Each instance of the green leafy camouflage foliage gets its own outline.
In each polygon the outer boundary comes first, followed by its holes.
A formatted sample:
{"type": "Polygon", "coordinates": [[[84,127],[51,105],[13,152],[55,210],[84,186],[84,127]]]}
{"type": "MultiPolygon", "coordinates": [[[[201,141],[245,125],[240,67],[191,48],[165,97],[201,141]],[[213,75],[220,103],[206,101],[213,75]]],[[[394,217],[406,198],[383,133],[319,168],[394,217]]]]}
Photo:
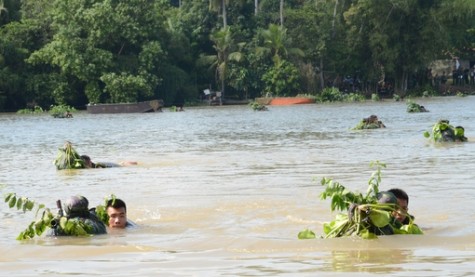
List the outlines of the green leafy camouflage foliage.
{"type": "Polygon", "coordinates": [[[424,137],[429,138],[435,142],[466,142],[467,138],[464,135],[464,128],[461,126],[457,126],[455,127],[449,123],[449,120],[439,120],[432,128],[432,133],[427,132],[429,131],[424,132],[424,137]]]}
{"type": "Polygon", "coordinates": [[[252,101],[254,102],[249,103],[249,106],[255,111],[266,111],[269,109],[264,105],[260,104],[256,101],[252,101]]]}
{"type": "MultiPolygon", "coordinates": [[[[422,231],[413,222],[412,218],[408,215],[410,222],[408,225],[402,225],[392,217],[392,213],[398,211],[398,207],[394,204],[378,203],[379,186],[381,182],[381,169],[387,166],[383,163],[377,161],[370,164],[371,167],[376,166],[377,170],[372,174],[368,182],[368,188],[365,194],[351,191],[339,183],[327,178],[321,179],[321,185],[325,186],[325,190],[320,194],[320,198],[324,200],[328,198],[331,202],[330,207],[331,211],[344,211],[346,212],[337,214],[334,220],[323,225],[324,238],[331,238],[355,235],[367,239],[374,238],[388,230],[395,234],[422,234],[422,231]]],[[[298,239],[312,239],[316,237],[313,231],[308,229],[301,231],[298,235],[298,239]]]]}
{"type": "Polygon", "coordinates": [[[104,203],[105,204],[96,206],[95,211],[96,216],[105,224],[108,225],[109,223],[109,216],[106,209],[108,201],[111,200],[113,204],[116,198],[117,200],[117,197],[113,194],[109,195],[111,196],[105,198],[104,201],[104,203]]]}
{"type": "Polygon", "coordinates": [[[50,115],[56,118],[62,118],[71,117],[73,116],[69,113],[71,112],[75,112],[76,110],[75,108],[67,105],[52,105],[49,111],[50,115]]]}
{"type": "Polygon", "coordinates": [[[37,236],[41,236],[46,231],[53,228],[59,229],[61,234],[75,236],[85,236],[91,234],[92,227],[79,220],[73,219],[69,219],[60,212],[55,216],[48,207],[47,209],[44,204],[39,204],[25,197],[20,197],[13,193],[8,193],[5,197],[5,203],[7,203],[10,208],[15,208],[24,212],[31,211],[36,207],[36,211],[35,216],[37,219],[31,222],[26,229],[19,234],[16,239],[21,240],[31,239],[37,236]]]}
{"type": "Polygon", "coordinates": [[[406,102],[407,108],[407,112],[409,113],[413,113],[428,112],[428,111],[424,106],[420,105],[417,103],[411,100],[409,100],[406,102]]]}
{"type": "Polygon", "coordinates": [[[386,126],[380,121],[376,115],[372,115],[367,118],[363,118],[353,129],[353,130],[372,129],[385,128],[386,126]]]}
{"type": "MultiPolygon", "coordinates": [[[[58,202],[58,211],[55,216],[52,211],[43,204],[38,204],[26,197],[20,197],[13,193],[7,193],[4,199],[9,208],[15,208],[24,212],[31,211],[36,207],[35,220],[30,223],[26,229],[17,236],[17,240],[23,240],[30,239],[41,236],[46,230],[54,230],[52,234],[71,236],[88,236],[95,233],[94,226],[90,223],[80,220],[77,218],[69,218],[64,214],[59,199],[58,202]]],[[[106,209],[108,201],[117,199],[115,195],[111,194],[110,196],[105,198],[103,205],[98,205],[94,210],[95,215],[106,225],[108,225],[109,219],[106,209]]]]}
{"type": "Polygon", "coordinates": [[[64,146],[63,147],[58,149],[58,152],[57,157],[54,161],[55,166],[58,170],[71,169],[78,169],[85,168],[85,166],[84,162],[74,148],[70,142],[66,142],[64,146]]]}

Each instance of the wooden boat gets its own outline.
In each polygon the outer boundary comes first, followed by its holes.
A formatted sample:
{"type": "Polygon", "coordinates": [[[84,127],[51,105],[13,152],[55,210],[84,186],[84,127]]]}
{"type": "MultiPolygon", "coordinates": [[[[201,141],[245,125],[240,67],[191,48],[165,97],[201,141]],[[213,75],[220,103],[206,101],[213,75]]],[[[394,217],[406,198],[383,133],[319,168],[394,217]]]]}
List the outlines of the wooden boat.
{"type": "Polygon", "coordinates": [[[276,97],[271,100],[270,105],[287,105],[304,104],[308,104],[315,103],[315,99],[314,98],[300,97],[276,97]]]}
{"type": "Polygon", "coordinates": [[[247,105],[251,102],[248,100],[244,100],[228,99],[224,99],[223,101],[223,105],[247,105]]]}
{"type": "Polygon", "coordinates": [[[87,111],[92,114],[111,113],[140,113],[161,111],[161,109],[163,106],[163,100],[149,100],[151,101],[146,101],[134,103],[127,103],[105,104],[87,104],[87,111]]]}
{"type": "Polygon", "coordinates": [[[308,104],[315,103],[315,99],[314,98],[304,97],[274,97],[272,98],[256,98],[256,102],[263,105],[287,105],[304,104],[308,104]]]}
{"type": "Polygon", "coordinates": [[[457,85],[445,84],[441,84],[436,88],[441,95],[456,95],[457,93],[461,93],[471,95],[475,95],[475,90],[472,86],[466,85],[457,85]]]}

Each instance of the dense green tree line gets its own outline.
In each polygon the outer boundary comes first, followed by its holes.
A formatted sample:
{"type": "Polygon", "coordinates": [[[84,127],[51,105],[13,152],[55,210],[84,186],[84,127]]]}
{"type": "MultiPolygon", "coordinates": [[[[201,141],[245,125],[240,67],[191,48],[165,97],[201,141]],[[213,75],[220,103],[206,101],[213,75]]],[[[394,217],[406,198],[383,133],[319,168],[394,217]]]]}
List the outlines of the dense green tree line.
{"type": "Polygon", "coordinates": [[[410,77],[421,72],[435,59],[449,59],[454,56],[475,61],[475,1],[467,0],[170,0],[0,0],[0,111],[12,111],[32,105],[46,106],[64,104],[82,108],[88,103],[112,103],[140,101],[155,98],[165,99],[166,105],[199,100],[205,88],[222,92],[225,98],[246,99],[267,95],[295,95],[299,93],[318,94],[325,87],[335,85],[346,75],[358,76],[362,82],[362,90],[372,93],[379,80],[392,79],[398,92],[408,92],[410,77]]]}

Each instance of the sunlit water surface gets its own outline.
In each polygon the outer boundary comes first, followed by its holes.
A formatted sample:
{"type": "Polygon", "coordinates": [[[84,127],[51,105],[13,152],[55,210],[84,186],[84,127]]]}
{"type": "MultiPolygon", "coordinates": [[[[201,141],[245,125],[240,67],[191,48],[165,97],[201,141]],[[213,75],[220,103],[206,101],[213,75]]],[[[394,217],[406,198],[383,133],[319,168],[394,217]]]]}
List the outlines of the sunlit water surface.
{"type": "Polygon", "coordinates": [[[267,112],[255,112],[246,106],[187,108],[185,112],[170,112],[142,114],[92,115],[78,111],[72,119],[55,119],[48,115],[35,116],[0,114],[0,189],[2,193],[15,192],[54,209],[56,200],[79,194],[85,195],[92,205],[102,204],[104,197],[114,194],[128,202],[128,217],[138,224],[139,228],[87,238],[42,238],[21,242],[14,239],[35,217],[33,211],[22,214],[0,202],[0,272],[2,276],[158,276],[213,276],[340,275],[365,276],[376,274],[399,276],[475,276],[475,217],[473,200],[475,195],[475,97],[414,99],[429,109],[429,113],[410,114],[406,112],[406,103],[388,100],[381,102],[298,105],[294,106],[271,106],[267,112]],[[365,192],[369,178],[374,171],[368,164],[377,160],[386,163],[380,189],[404,188],[410,195],[410,211],[426,235],[380,237],[377,241],[353,238],[298,240],[297,233],[307,227],[322,235],[322,223],[333,218],[328,201],[319,200],[321,177],[330,177],[352,190],[365,192]],[[88,154],[96,161],[136,160],[138,166],[93,170],[57,171],[52,163],[60,146],[67,140],[72,141],[79,154],[88,154]],[[422,136],[438,119],[449,119],[452,124],[464,126],[469,143],[436,146],[422,136]],[[351,130],[361,119],[375,113],[387,125],[386,129],[359,131],[351,130]]]}

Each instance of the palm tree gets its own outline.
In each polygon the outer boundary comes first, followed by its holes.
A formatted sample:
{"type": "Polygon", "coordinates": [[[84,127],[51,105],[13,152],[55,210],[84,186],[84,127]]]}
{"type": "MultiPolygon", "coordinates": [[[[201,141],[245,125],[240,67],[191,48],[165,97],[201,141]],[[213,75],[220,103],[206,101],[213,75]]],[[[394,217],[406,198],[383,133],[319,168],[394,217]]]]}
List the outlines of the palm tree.
{"type": "Polygon", "coordinates": [[[288,56],[288,54],[294,54],[299,56],[303,56],[304,54],[302,50],[298,48],[287,48],[288,42],[287,34],[286,29],[280,26],[274,24],[270,24],[268,30],[262,30],[261,34],[264,40],[263,43],[263,47],[259,47],[257,50],[258,52],[271,53],[273,62],[276,66],[280,64],[282,60],[288,56]]]}
{"type": "Polygon", "coordinates": [[[274,24],[270,24],[268,29],[261,32],[264,39],[263,44],[264,48],[258,49],[265,52],[270,52],[272,56],[272,60],[274,61],[274,64],[279,64],[281,60],[281,55],[286,55],[286,49],[285,45],[286,35],[286,31],[285,29],[274,24]]]}
{"type": "Polygon", "coordinates": [[[201,57],[198,62],[204,64],[211,64],[211,68],[215,68],[216,78],[220,83],[221,94],[220,101],[224,100],[225,92],[225,82],[227,75],[227,68],[230,60],[236,61],[240,61],[242,57],[242,53],[240,51],[232,52],[232,47],[236,45],[241,46],[243,44],[235,44],[229,27],[223,28],[215,32],[211,35],[211,39],[215,45],[213,46],[216,51],[216,55],[210,55],[201,57]]]}

